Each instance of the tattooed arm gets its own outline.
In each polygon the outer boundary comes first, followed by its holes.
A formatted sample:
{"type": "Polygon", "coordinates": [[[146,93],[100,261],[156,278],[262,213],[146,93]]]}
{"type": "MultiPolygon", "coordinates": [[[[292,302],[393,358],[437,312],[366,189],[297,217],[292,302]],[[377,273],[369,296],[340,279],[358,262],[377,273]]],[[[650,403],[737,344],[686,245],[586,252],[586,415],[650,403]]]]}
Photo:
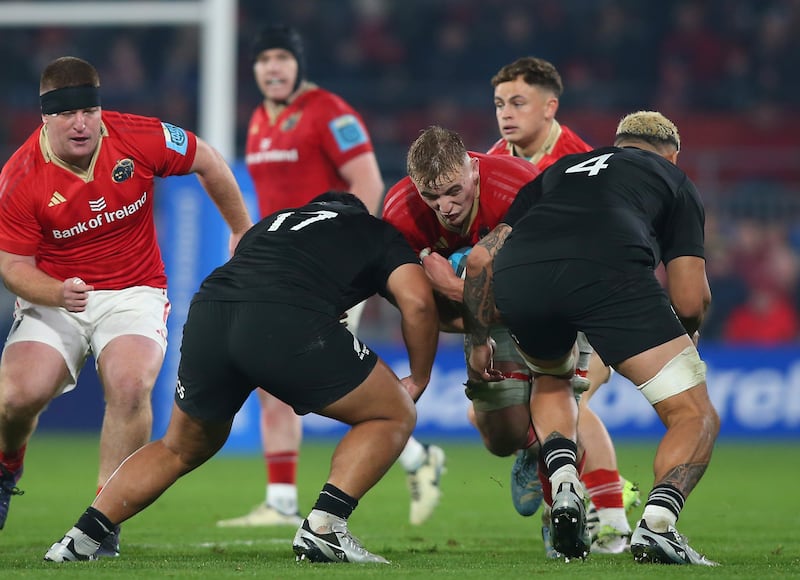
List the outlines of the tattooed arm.
{"type": "Polygon", "coordinates": [[[469,372],[478,375],[484,380],[498,380],[498,372],[492,369],[492,351],[489,332],[490,326],[500,318],[495,306],[492,285],[492,261],[511,231],[511,227],[502,223],[474,246],[467,259],[466,273],[463,300],[465,311],[466,330],[470,338],[471,352],[469,358],[469,372]]]}

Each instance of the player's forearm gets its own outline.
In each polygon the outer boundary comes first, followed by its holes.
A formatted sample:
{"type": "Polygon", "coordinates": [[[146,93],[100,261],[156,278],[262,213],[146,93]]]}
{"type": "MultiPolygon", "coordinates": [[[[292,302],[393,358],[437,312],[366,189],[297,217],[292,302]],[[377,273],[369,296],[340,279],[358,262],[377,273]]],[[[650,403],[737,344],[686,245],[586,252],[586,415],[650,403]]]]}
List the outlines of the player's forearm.
{"type": "Polygon", "coordinates": [[[385,186],[375,157],[374,153],[363,153],[343,165],[339,170],[341,176],[348,184],[349,191],[358,197],[365,204],[371,215],[379,216],[385,186]]]}
{"type": "Polygon", "coordinates": [[[467,259],[463,296],[464,310],[464,322],[474,344],[484,344],[489,338],[489,327],[500,319],[495,306],[492,284],[493,272],[493,260],[504,244],[512,228],[506,224],[501,223],[474,246],[467,259]]]}
{"type": "Polygon", "coordinates": [[[253,224],[237,184],[231,173],[229,176],[213,175],[207,177],[198,175],[201,184],[214,202],[223,218],[234,234],[244,234],[253,224]]]}
{"type": "Polygon", "coordinates": [[[252,225],[252,221],[238,185],[232,172],[220,154],[214,149],[202,141],[198,139],[197,151],[192,170],[197,176],[202,186],[214,202],[226,222],[234,234],[244,234],[252,225]]]}
{"type": "Polygon", "coordinates": [[[410,374],[416,384],[424,390],[430,379],[438,343],[439,330],[438,325],[438,318],[435,305],[432,300],[428,302],[422,303],[412,308],[403,309],[402,315],[401,330],[409,358],[410,374]]]}
{"type": "Polygon", "coordinates": [[[444,283],[435,289],[454,302],[461,303],[463,302],[464,288],[464,280],[463,280],[457,276],[450,276],[446,281],[446,286],[444,283]]]}
{"type": "Polygon", "coordinates": [[[491,263],[491,256],[477,245],[468,258],[463,297],[464,311],[464,322],[473,344],[483,344],[489,339],[489,329],[496,316],[491,283],[492,278],[491,263]]]}
{"type": "Polygon", "coordinates": [[[23,261],[15,261],[2,264],[0,268],[4,284],[12,294],[35,304],[57,307],[63,306],[63,295],[62,288],[63,282],[50,276],[31,263],[23,261]]]}

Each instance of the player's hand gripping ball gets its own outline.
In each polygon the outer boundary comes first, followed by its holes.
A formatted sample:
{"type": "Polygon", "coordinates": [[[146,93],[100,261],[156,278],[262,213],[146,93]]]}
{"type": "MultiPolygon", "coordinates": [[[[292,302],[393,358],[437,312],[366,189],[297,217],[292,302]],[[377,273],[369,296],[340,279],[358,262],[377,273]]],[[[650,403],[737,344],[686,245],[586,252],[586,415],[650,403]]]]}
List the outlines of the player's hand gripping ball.
{"type": "Polygon", "coordinates": [[[448,259],[457,276],[464,280],[466,273],[466,259],[472,248],[473,247],[462,247],[451,254],[448,259]]]}

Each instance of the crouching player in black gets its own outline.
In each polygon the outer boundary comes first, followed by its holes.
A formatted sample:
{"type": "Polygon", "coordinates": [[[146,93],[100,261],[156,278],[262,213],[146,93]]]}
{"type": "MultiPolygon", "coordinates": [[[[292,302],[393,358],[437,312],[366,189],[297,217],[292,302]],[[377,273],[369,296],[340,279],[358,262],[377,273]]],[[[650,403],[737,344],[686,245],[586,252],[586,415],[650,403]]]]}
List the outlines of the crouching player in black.
{"type": "Polygon", "coordinates": [[[704,364],[696,348],[697,333],[711,298],[704,261],[704,210],[694,184],[676,165],[681,143],[676,126],[659,113],[643,111],[627,115],[618,125],[614,146],[562,158],[520,191],[500,225],[474,247],[468,258],[463,302],[469,308],[472,345],[470,372],[489,381],[498,372],[492,369],[488,329],[496,314],[506,324],[535,377],[531,406],[532,418],[553,490],[553,546],[567,557],[585,557],[588,547],[581,487],[576,470],[576,425],[578,410],[570,383],[575,366],[572,350],[578,330],[584,332],[600,357],[633,383],[652,405],[667,429],[654,458],[654,484],[631,540],[631,551],[638,562],[714,565],[692,548],[674,527],[686,500],[706,470],[719,428],[719,419],[707,393],[704,364]],[[667,276],[666,292],[659,283],[653,271],[663,261],[667,276]]]}
{"type": "Polygon", "coordinates": [[[93,559],[98,545],[111,530],[152,503],[179,478],[211,458],[226,442],[234,416],[252,391],[259,386],[292,406],[299,415],[313,412],[351,425],[333,453],[329,475],[314,507],[295,534],[293,549],[298,558],[316,561],[386,563],[387,559],[366,550],[348,530],[347,520],[363,495],[379,481],[400,454],[417,421],[414,403],[428,384],[438,341],[438,316],[430,284],[415,254],[395,227],[370,215],[361,201],[351,193],[327,192],[303,207],[281,211],[264,218],[244,235],[231,260],[207,276],[193,299],[184,329],[175,402],[165,437],[142,447],[123,462],[76,524],[45,554],[45,560],[58,562],[93,559]],[[410,376],[401,379],[371,350],[348,331],[339,319],[346,310],[377,292],[396,304],[402,316],[401,327],[410,362],[410,376]]]}

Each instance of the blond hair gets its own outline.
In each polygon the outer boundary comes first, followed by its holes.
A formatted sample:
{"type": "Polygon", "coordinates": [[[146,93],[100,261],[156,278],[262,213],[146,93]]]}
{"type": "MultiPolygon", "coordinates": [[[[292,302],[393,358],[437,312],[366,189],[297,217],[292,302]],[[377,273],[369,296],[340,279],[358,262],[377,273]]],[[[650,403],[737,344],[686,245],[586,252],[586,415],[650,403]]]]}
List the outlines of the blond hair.
{"type": "Polygon", "coordinates": [[[621,141],[628,140],[639,140],[656,147],[662,147],[666,145],[671,145],[680,152],[680,137],[676,125],[659,112],[651,111],[638,111],[629,114],[622,118],[616,130],[615,145],[621,141]]]}
{"type": "Polygon", "coordinates": [[[461,171],[468,157],[466,148],[460,136],[454,131],[437,126],[431,126],[423,131],[410,147],[407,156],[407,173],[414,183],[424,188],[434,188],[443,181],[461,171]]]}

